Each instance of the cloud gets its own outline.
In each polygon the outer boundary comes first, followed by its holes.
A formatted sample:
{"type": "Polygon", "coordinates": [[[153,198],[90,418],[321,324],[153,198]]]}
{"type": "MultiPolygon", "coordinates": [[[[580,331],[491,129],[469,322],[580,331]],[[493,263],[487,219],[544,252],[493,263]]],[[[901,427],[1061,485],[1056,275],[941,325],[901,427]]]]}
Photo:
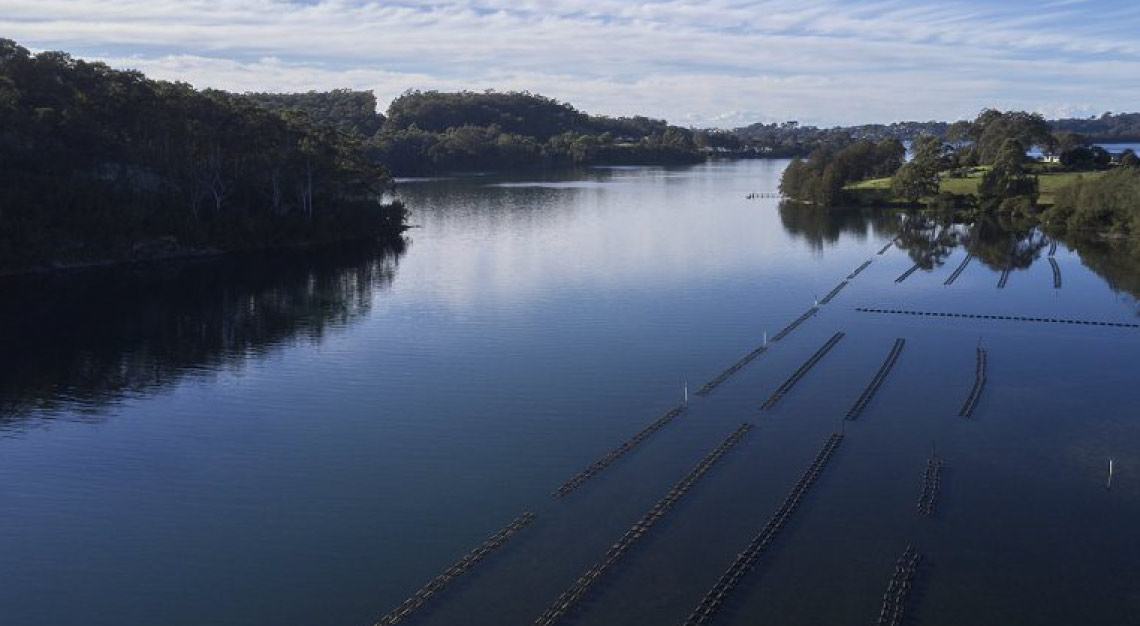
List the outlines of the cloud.
{"type": "Polygon", "coordinates": [[[5,0],[0,31],[30,47],[63,49],[165,78],[239,91],[326,89],[341,86],[375,90],[382,104],[408,88],[528,89],[563,99],[594,113],[651,115],[696,125],[733,125],[754,119],[838,123],[962,117],[992,105],[1045,110],[1120,110],[1140,94],[1131,84],[1140,67],[1140,44],[1132,37],[1140,6],[1115,2],[1011,2],[888,0],[656,0],[433,0],[394,2],[322,0],[5,0]]]}

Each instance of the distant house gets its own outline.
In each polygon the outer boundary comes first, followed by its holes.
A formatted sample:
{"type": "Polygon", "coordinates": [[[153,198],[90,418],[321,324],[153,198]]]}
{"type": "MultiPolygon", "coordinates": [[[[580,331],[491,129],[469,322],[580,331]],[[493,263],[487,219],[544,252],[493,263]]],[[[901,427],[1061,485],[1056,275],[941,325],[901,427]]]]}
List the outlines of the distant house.
{"type": "Polygon", "coordinates": [[[1042,155],[1039,159],[1040,163],[1053,164],[1059,164],[1061,161],[1059,155],[1042,155]]]}

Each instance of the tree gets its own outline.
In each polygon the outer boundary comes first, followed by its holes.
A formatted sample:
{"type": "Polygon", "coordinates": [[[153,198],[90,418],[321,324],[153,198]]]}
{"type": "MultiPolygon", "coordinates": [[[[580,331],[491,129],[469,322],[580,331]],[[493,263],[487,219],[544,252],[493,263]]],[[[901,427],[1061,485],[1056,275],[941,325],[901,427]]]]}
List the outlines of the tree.
{"type": "Polygon", "coordinates": [[[779,191],[784,197],[800,200],[804,199],[806,195],[803,190],[804,181],[808,174],[806,163],[798,157],[793,159],[785,169],[779,184],[779,191]]]}
{"type": "Polygon", "coordinates": [[[1074,170],[1091,170],[1108,168],[1112,162],[1112,155],[1099,146],[1086,147],[1079,146],[1061,153],[1060,162],[1066,168],[1074,170]]]}
{"type": "Polygon", "coordinates": [[[371,91],[354,91],[346,89],[336,89],[329,92],[312,91],[305,93],[246,93],[246,97],[271,110],[278,112],[293,110],[304,112],[313,123],[335,126],[342,131],[365,137],[372,137],[385,122],[385,117],[377,112],[377,99],[371,91]]]}
{"type": "Polygon", "coordinates": [[[1047,147],[1053,142],[1052,130],[1048,122],[1039,114],[1033,114],[1021,111],[1004,112],[992,109],[986,109],[974,120],[968,133],[968,137],[973,144],[977,154],[978,161],[983,164],[993,164],[1006,140],[1013,139],[1026,148],[1036,145],[1047,147]]]}
{"type": "Polygon", "coordinates": [[[1054,141],[1049,147],[1051,151],[1057,154],[1062,154],[1077,148],[1088,147],[1090,144],[1085,136],[1072,132],[1062,131],[1053,134],[1054,141]]]}
{"type": "Polygon", "coordinates": [[[1026,172],[1025,165],[1025,150],[1021,143],[1012,138],[1005,141],[995,159],[993,168],[985,174],[979,187],[979,196],[984,209],[995,210],[1008,200],[1018,198],[1028,200],[1028,205],[1023,203],[1020,205],[1032,207],[1035,203],[1038,196],[1038,186],[1036,178],[1026,172]]]}
{"type": "Polygon", "coordinates": [[[948,169],[953,165],[953,149],[937,137],[925,135],[916,139],[911,147],[914,153],[913,160],[925,168],[938,172],[948,169]]]}
{"type": "Polygon", "coordinates": [[[973,124],[969,121],[961,120],[953,123],[948,127],[946,134],[946,139],[958,148],[972,140],[971,134],[973,129],[973,124]]]}
{"type": "Polygon", "coordinates": [[[916,160],[902,166],[891,180],[891,189],[893,194],[914,203],[925,197],[931,197],[938,193],[939,187],[939,179],[937,171],[931,167],[916,160]]]}
{"type": "Polygon", "coordinates": [[[906,149],[902,142],[896,139],[886,139],[879,141],[876,145],[876,162],[871,175],[877,177],[884,177],[893,175],[905,162],[906,153],[906,149]]]}
{"type": "Polygon", "coordinates": [[[900,166],[906,151],[898,140],[885,140],[877,143],[869,140],[852,141],[845,139],[821,145],[810,154],[807,160],[795,159],[786,170],[780,184],[781,192],[789,198],[824,206],[834,206],[849,199],[843,189],[849,184],[866,179],[888,176],[900,166]]]}

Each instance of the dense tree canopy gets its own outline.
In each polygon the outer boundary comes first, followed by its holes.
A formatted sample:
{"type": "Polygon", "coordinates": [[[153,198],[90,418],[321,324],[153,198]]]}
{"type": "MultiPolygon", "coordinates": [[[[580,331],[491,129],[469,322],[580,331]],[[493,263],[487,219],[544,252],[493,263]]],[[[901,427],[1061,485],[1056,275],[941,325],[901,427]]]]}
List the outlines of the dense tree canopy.
{"type": "Polygon", "coordinates": [[[490,90],[482,92],[466,91],[457,92],[409,91],[396,98],[389,106],[385,131],[394,131],[412,128],[439,133],[462,127],[494,127],[507,134],[530,137],[540,142],[568,133],[580,135],[600,135],[608,133],[619,139],[635,140],[656,135],[661,136],[670,131],[688,133],[683,129],[671,127],[664,121],[641,116],[618,118],[588,115],[567,103],[529,92],[500,92],[490,90]]]}
{"type": "Polygon", "coordinates": [[[392,101],[388,109],[388,119],[385,126],[388,131],[404,130],[414,127],[424,131],[439,133],[462,127],[496,127],[505,133],[529,136],[541,141],[566,132],[586,133],[592,130],[589,116],[569,105],[543,96],[519,92],[470,92],[409,91],[392,101]]]}
{"type": "Polygon", "coordinates": [[[0,39],[0,271],[49,264],[117,260],[184,254],[192,251],[244,249],[399,234],[405,218],[401,206],[383,207],[377,199],[390,183],[384,170],[367,161],[357,140],[296,112],[274,113],[243,97],[217,91],[198,91],[185,84],[154,81],[137,72],[114,70],[103,64],[77,60],[58,52],[32,53],[11,41],[0,39]]]}
{"type": "Polygon", "coordinates": [[[781,193],[791,199],[826,206],[838,204],[845,200],[844,185],[863,179],[890,176],[902,166],[906,151],[901,142],[894,140],[879,141],[861,140],[845,144],[837,142],[819,147],[806,160],[796,159],[786,168],[780,184],[781,193]]]}
{"type": "Polygon", "coordinates": [[[1091,146],[1088,140],[1085,136],[1072,132],[1062,131],[1053,133],[1052,151],[1056,153],[1061,154],[1079,148],[1091,146]]]}
{"type": "Polygon", "coordinates": [[[892,178],[891,189],[894,194],[913,203],[923,198],[937,196],[940,185],[940,172],[948,169],[954,165],[953,149],[940,138],[932,136],[924,136],[915,140],[912,147],[914,155],[910,161],[899,168],[892,178]]]}
{"type": "Polygon", "coordinates": [[[993,109],[988,109],[981,112],[965,131],[966,137],[970,142],[970,150],[976,163],[987,165],[994,164],[1007,140],[1014,140],[1025,148],[1036,146],[1050,147],[1054,141],[1052,129],[1042,115],[1017,111],[1004,112],[993,109]]]}
{"type": "Polygon", "coordinates": [[[911,161],[902,166],[893,176],[891,182],[891,190],[895,195],[908,201],[914,203],[923,198],[938,194],[940,181],[938,171],[919,161],[911,161]]]}
{"type": "Polygon", "coordinates": [[[978,190],[980,200],[985,208],[1002,208],[1008,211],[1027,211],[1035,205],[1038,195],[1038,184],[1036,178],[1028,172],[1025,166],[1025,148],[1015,139],[1009,138],[1004,141],[993,162],[993,167],[984,176],[978,190]]]}
{"type": "Polygon", "coordinates": [[[1054,206],[1046,212],[1045,217],[1052,224],[1074,231],[1106,231],[1130,234],[1140,234],[1140,170],[1122,167],[1096,178],[1084,179],[1059,190],[1056,194],[1054,206]]]}
{"type": "Polygon", "coordinates": [[[1060,152],[1060,162],[1063,167],[1072,170],[1088,170],[1105,169],[1112,165],[1112,155],[1100,146],[1077,146],[1060,152]]]}
{"type": "Polygon", "coordinates": [[[337,89],[329,92],[312,91],[305,93],[247,93],[245,96],[274,111],[283,112],[294,110],[304,112],[312,122],[334,126],[342,131],[365,137],[370,137],[376,134],[385,122],[385,117],[377,112],[377,100],[372,91],[354,91],[346,89],[337,89]]]}

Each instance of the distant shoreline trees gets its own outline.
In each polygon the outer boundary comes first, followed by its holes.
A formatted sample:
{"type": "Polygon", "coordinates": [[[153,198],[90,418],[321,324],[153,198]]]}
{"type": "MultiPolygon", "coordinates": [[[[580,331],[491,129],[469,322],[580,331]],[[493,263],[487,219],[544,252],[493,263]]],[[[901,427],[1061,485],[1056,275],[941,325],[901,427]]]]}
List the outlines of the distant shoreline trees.
{"type": "Polygon", "coordinates": [[[905,147],[898,140],[885,140],[878,142],[862,140],[844,144],[839,143],[822,146],[811,153],[806,160],[795,158],[785,171],[780,184],[780,192],[788,197],[823,206],[829,206],[842,202],[845,198],[844,187],[848,184],[862,179],[889,176],[902,166],[905,156],[905,147]]]}
{"type": "Polygon", "coordinates": [[[1042,116],[1034,114],[985,110],[973,121],[957,122],[948,128],[947,139],[930,136],[919,137],[911,144],[912,158],[884,175],[881,170],[887,162],[866,147],[872,142],[840,139],[816,149],[806,161],[794,160],[786,170],[779,189],[789,200],[821,206],[901,204],[954,212],[966,211],[1027,217],[1041,217],[1061,227],[1097,228],[1114,232],[1140,232],[1140,158],[1129,150],[1120,156],[1116,171],[1092,180],[1081,180],[1057,193],[1054,207],[1041,216],[1039,175],[1050,176],[1064,172],[1101,171],[1114,167],[1112,157],[1101,148],[1090,146],[1085,138],[1070,132],[1053,133],[1042,116]],[[1030,146],[1040,146],[1048,153],[1061,155],[1052,164],[1032,163],[1025,153],[1030,146]],[[977,181],[975,193],[956,193],[943,189],[968,189],[969,185],[948,185],[948,181],[971,177],[977,181]]]}
{"type": "Polygon", "coordinates": [[[1071,118],[1055,120],[1051,122],[1052,129],[1059,132],[1070,132],[1082,135],[1091,141],[1106,142],[1129,142],[1140,141],[1140,113],[1125,113],[1115,114],[1108,112],[1101,115],[1088,118],[1071,118]]]}
{"type": "MultiPolygon", "coordinates": [[[[794,121],[774,123],[758,123],[734,129],[733,133],[741,140],[744,150],[767,153],[779,157],[804,156],[817,146],[839,140],[854,139],[914,141],[923,136],[939,137],[958,147],[974,140],[970,135],[977,120],[962,120],[951,123],[935,121],[919,122],[913,121],[884,124],[866,124],[849,126],[819,127],[801,124],[794,121]]],[[[1088,142],[1140,142],[1140,113],[1104,114],[1098,117],[1044,120],[1044,129],[1055,136],[1076,135],[1088,142]]],[[[1021,122],[1027,122],[1039,128],[1036,114],[1017,112],[1021,122]]],[[[1023,136],[1018,139],[1027,145],[1032,145],[1030,138],[1023,136]]]]}
{"type": "Polygon", "coordinates": [[[399,177],[461,172],[508,170],[512,171],[592,165],[640,164],[647,165],[693,164],[705,160],[704,147],[736,145],[736,138],[726,134],[694,131],[642,116],[620,118],[590,115],[551,98],[525,92],[473,92],[408,91],[391,102],[385,116],[376,112],[375,97],[369,92],[336,91],[327,93],[289,94],[245,94],[250,99],[276,111],[291,111],[309,116],[312,121],[332,125],[355,134],[372,162],[383,166],[399,177]]]}

